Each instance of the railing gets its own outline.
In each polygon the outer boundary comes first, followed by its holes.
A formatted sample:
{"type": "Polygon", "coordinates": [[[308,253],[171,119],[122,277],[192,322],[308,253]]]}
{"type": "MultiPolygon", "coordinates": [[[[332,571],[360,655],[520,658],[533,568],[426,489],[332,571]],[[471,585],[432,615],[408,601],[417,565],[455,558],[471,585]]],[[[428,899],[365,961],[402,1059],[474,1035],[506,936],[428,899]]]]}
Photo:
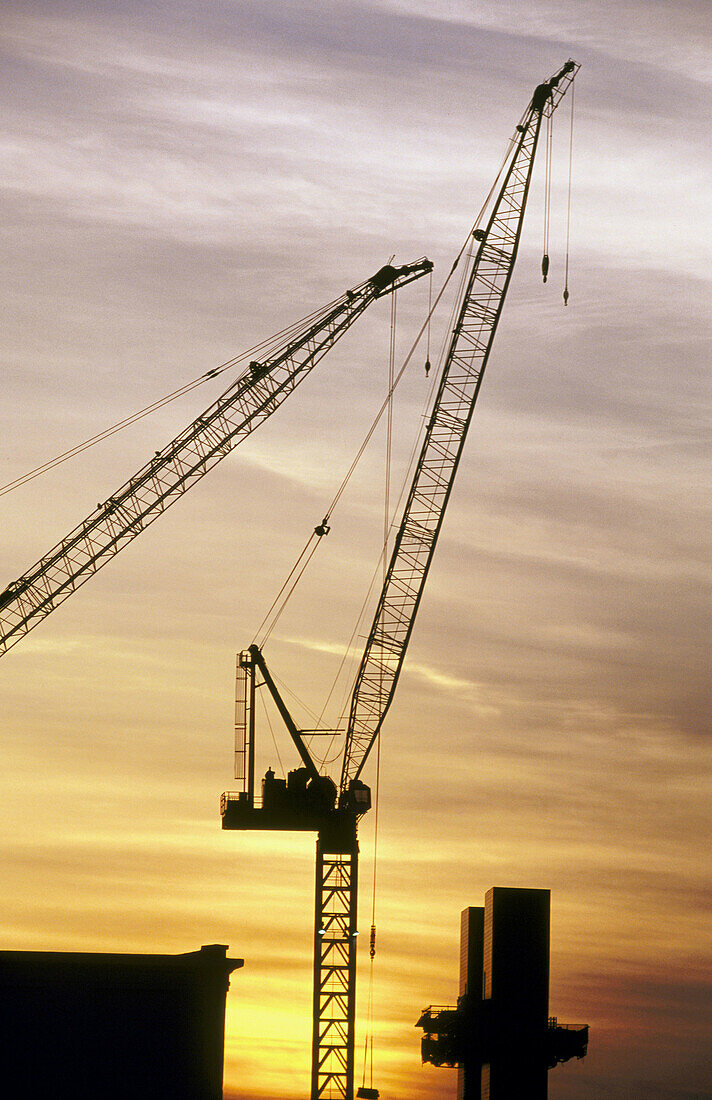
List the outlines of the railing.
{"type": "Polygon", "coordinates": [[[557,1016],[549,1017],[548,1024],[549,1029],[556,1029],[576,1032],[587,1030],[589,1025],[577,1024],[571,1024],[559,1023],[557,1016]]]}
{"type": "Polygon", "coordinates": [[[228,803],[239,803],[247,805],[257,810],[262,809],[262,800],[261,796],[255,796],[252,805],[247,801],[247,792],[237,791],[227,791],[222,794],[220,802],[221,812],[223,812],[228,803]]]}
{"type": "Polygon", "coordinates": [[[437,1015],[444,1012],[456,1012],[458,1011],[456,1006],[448,1006],[432,1005],[425,1009],[424,1008],[421,1018],[433,1018],[437,1015]]]}

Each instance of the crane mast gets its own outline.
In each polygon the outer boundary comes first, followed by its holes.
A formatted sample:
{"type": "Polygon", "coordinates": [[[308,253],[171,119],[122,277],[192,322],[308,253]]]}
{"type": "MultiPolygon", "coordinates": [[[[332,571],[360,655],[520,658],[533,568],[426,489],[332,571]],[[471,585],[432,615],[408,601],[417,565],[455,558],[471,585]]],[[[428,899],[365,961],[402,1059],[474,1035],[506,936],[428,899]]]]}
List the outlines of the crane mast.
{"type": "Polygon", "coordinates": [[[425,258],[397,268],[389,264],[313,316],[280,347],[271,351],[262,363],[255,361],[210,406],[101,505],[23,575],[0,593],[0,657],[147,527],[276,410],[372,302],[431,271],[433,265],[425,258]]]}
{"type": "Polygon", "coordinates": [[[543,116],[554,110],[575,75],[578,65],[570,60],[551,80],[539,86],[516,132],[517,140],[501,187],[484,229],[475,229],[470,244],[470,267],[424,438],[375,615],[360,664],[351,701],[342,770],[341,789],[359,777],[392,701],[420,602],[516,260],[533,165],[543,116]]]}

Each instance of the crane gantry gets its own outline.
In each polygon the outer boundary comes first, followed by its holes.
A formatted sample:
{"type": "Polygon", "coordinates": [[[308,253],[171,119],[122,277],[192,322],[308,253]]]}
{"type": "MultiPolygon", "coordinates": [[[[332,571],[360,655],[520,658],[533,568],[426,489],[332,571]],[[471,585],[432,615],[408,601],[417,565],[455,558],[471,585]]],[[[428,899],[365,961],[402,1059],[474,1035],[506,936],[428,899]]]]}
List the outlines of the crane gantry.
{"type": "MultiPolygon", "coordinates": [[[[358,864],[357,822],[371,807],[370,789],[359,778],[393,698],[515,264],[542,120],[551,116],[580,68],[570,59],[554,76],[537,87],[515,131],[500,187],[484,226],[472,230],[467,257],[468,266],[425,435],[352,694],[339,785],[319,771],[269,671],[262,650],[255,644],[237,658],[241,715],[238,720],[241,791],[224,793],[220,801],[223,829],[307,830],[317,832],[311,1100],[329,1096],[353,1100],[358,864]],[[269,769],[262,782],[261,800],[255,793],[255,699],[258,685],[268,688],[303,762],[282,781],[269,769]]],[[[378,1096],[377,1090],[363,1088],[358,1096],[378,1096]]]]}

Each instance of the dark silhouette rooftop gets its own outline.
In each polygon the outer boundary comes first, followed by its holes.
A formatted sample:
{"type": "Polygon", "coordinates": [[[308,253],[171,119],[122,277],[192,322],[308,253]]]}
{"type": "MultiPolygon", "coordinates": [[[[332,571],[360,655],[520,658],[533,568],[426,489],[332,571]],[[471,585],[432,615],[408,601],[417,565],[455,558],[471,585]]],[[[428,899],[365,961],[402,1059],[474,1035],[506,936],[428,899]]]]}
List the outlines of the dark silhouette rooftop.
{"type": "Polygon", "coordinates": [[[189,954],[165,955],[0,951],[0,1024],[4,1053],[2,1075],[6,1095],[30,1100],[51,1097],[79,1100],[98,1097],[121,1100],[222,1100],[225,1004],[230,973],[244,964],[242,959],[228,959],[225,945],[209,945],[189,954]]]}

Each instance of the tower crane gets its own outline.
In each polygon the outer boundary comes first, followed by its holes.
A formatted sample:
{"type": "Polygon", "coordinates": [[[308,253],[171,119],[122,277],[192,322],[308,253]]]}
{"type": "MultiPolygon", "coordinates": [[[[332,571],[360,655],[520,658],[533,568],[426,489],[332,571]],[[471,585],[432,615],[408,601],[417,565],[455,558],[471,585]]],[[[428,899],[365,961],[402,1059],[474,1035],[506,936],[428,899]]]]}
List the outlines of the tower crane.
{"type": "MultiPolygon", "coordinates": [[[[371,806],[370,790],[360,778],[395,691],[515,263],[542,120],[551,117],[580,67],[570,59],[555,75],[537,87],[515,131],[500,187],[484,227],[472,230],[460,300],[410,490],[394,542],[391,558],[352,693],[339,785],[319,771],[269,671],[262,651],[254,644],[238,657],[237,777],[243,781],[242,791],[224,793],[220,801],[223,829],[307,830],[317,832],[311,1100],[329,1096],[353,1100],[358,861],[357,821],[371,806]],[[262,782],[261,800],[255,795],[255,690],[263,685],[270,692],[303,763],[282,780],[269,769],[262,782]]],[[[378,1097],[378,1090],[361,1088],[358,1097],[378,1097]]]]}
{"type": "Polygon", "coordinates": [[[277,409],[372,302],[432,271],[432,262],[424,258],[396,268],[389,262],[370,278],[352,288],[291,331],[287,342],[272,348],[262,361],[254,361],[210,406],[41,559],[0,594],[0,657],[147,527],[277,409]]]}

